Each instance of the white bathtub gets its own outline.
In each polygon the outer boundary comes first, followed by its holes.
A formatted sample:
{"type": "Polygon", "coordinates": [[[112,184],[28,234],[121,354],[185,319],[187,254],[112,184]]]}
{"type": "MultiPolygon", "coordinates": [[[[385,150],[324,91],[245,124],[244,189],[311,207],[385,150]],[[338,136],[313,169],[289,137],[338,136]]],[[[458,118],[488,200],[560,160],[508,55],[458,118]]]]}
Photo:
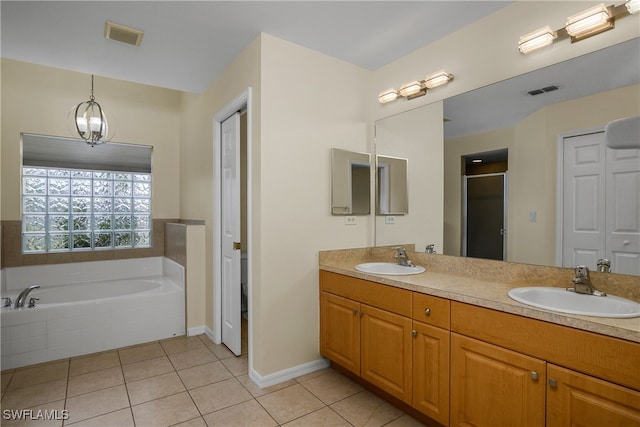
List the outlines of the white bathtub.
{"type": "Polygon", "coordinates": [[[165,258],[146,258],[146,259],[67,264],[50,266],[20,267],[3,271],[3,286],[2,297],[11,296],[14,305],[19,292],[31,284],[39,284],[41,288],[32,290],[28,297],[24,308],[17,309],[13,307],[1,309],[1,370],[116,348],[185,334],[184,271],[183,267],[165,258]],[[28,301],[31,297],[38,298],[35,308],[28,308],[28,301]]]}

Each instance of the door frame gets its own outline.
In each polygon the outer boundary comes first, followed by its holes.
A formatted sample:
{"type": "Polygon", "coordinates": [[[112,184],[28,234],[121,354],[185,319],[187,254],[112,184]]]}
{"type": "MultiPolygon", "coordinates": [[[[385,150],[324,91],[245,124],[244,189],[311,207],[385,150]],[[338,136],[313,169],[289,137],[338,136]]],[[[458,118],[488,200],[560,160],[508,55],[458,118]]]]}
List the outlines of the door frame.
{"type": "Polygon", "coordinates": [[[507,261],[507,244],[508,210],[508,171],[500,172],[484,174],[468,175],[462,175],[462,194],[461,209],[462,215],[461,238],[461,255],[465,258],[467,255],[467,180],[470,178],[474,178],[494,176],[503,176],[503,230],[502,234],[503,244],[503,261],[507,261]]]}
{"type": "MultiPolygon", "coordinates": [[[[248,87],[238,96],[227,104],[214,115],[213,126],[213,255],[212,263],[213,275],[213,322],[212,341],[219,345],[222,341],[222,312],[221,241],[221,232],[222,228],[221,217],[222,202],[220,186],[221,178],[221,130],[223,122],[237,111],[246,110],[247,118],[246,140],[247,144],[247,199],[246,203],[247,229],[245,245],[247,253],[247,278],[248,284],[247,293],[249,297],[252,293],[253,275],[251,266],[253,258],[252,235],[252,211],[251,207],[252,193],[252,113],[252,88],[248,87]]],[[[248,297],[247,305],[248,327],[248,364],[249,372],[253,371],[252,316],[252,298],[248,297]]]]}
{"type": "Polygon", "coordinates": [[[592,128],[561,133],[557,134],[556,151],[556,220],[555,218],[556,225],[555,266],[561,267],[563,254],[563,227],[564,209],[563,210],[564,195],[564,139],[584,135],[598,133],[604,133],[605,127],[592,128]]]}

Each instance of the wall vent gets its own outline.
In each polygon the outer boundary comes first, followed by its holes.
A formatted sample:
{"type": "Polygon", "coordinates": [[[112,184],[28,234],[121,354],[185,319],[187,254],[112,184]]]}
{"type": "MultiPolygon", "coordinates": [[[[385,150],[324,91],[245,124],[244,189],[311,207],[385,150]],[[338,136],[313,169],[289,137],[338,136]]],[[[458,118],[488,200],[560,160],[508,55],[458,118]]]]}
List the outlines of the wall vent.
{"type": "Polygon", "coordinates": [[[551,85],[543,88],[532,90],[528,92],[527,93],[532,96],[534,96],[549,92],[554,91],[559,89],[559,86],[555,85],[551,85]]]}
{"type": "Polygon", "coordinates": [[[109,40],[113,40],[135,46],[139,46],[141,42],[142,38],[144,32],[140,30],[135,29],[108,21],[105,21],[105,38],[109,40]]]}

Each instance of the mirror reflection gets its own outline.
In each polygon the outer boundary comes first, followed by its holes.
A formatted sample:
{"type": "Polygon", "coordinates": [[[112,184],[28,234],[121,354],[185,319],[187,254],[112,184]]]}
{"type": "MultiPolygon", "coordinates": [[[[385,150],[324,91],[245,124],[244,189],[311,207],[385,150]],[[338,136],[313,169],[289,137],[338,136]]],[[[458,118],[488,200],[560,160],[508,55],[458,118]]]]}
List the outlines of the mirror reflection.
{"type": "Polygon", "coordinates": [[[376,192],[376,214],[381,215],[403,215],[408,213],[408,193],[407,189],[408,163],[408,159],[380,155],[376,156],[377,181],[376,192]]]}
{"type": "MultiPolygon", "coordinates": [[[[440,117],[444,134],[444,152],[441,159],[444,193],[442,203],[436,198],[430,198],[430,211],[443,210],[442,239],[440,246],[436,237],[424,237],[422,232],[414,232],[417,250],[421,250],[425,238],[436,241],[436,252],[463,256],[463,182],[465,157],[478,153],[490,153],[500,149],[508,152],[509,184],[507,190],[506,261],[546,265],[564,265],[567,261],[562,259],[562,222],[560,214],[566,201],[562,196],[562,166],[564,140],[597,129],[602,131],[607,123],[620,118],[640,115],[640,39],[636,38],[577,58],[444,100],[440,117]],[[550,87],[558,88],[534,96],[527,93],[550,87]]],[[[400,115],[413,115],[413,127],[433,118],[421,107],[400,115]]],[[[412,163],[412,169],[425,169],[425,159],[405,155],[412,163]]],[[[385,154],[397,155],[379,135],[375,150],[385,147],[385,154]]],[[[640,154],[634,156],[631,150],[625,150],[633,165],[640,166],[640,154]]],[[[640,241],[640,232],[626,239],[631,242],[627,247],[635,247],[640,241]]],[[[425,139],[415,131],[415,145],[424,144],[425,139]]],[[[430,191],[430,183],[418,182],[421,191],[430,191]]],[[[376,243],[381,232],[387,232],[376,222],[376,243]]],[[[604,188],[598,198],[606,200],[608,191],[604,188]]],[[[626,210],[626,218],[634,217],[634,211],[626,210]]],[[[412,195],[412,204],[419,201],[412,195]]],[[[614,263],[611,272],[618,272],[614,263]]]]}
{"type": "Polygon", "coordinates": [[[354,152],[333,148],[331,153],[332,157],[332,178],[331,211],[333,215],[365,215],[370,214],[371,195],[370,154],[354,152]]]}

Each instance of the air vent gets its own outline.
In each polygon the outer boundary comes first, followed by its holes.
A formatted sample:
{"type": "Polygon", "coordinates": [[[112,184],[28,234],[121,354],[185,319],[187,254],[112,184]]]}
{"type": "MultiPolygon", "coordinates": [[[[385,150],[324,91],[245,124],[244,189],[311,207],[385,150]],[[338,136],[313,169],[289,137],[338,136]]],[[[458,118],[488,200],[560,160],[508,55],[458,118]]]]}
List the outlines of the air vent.
{"type": "Polygon", "coordinates": [[[135,46],[139,46],[141,42],[143,34],[143,31],[135,29],[118,24],[106,20],[105,25],[105,38],[111,40],[120,42],[135,46]]]}
{"type": "Polygon", "coordinates": [[[554,91],[559,89],[559,86],[555,85],[551,85],[543,88],[532,90],[528,92],[527,93],[532,96],[534,96],[549,92],[554,91]]]}

